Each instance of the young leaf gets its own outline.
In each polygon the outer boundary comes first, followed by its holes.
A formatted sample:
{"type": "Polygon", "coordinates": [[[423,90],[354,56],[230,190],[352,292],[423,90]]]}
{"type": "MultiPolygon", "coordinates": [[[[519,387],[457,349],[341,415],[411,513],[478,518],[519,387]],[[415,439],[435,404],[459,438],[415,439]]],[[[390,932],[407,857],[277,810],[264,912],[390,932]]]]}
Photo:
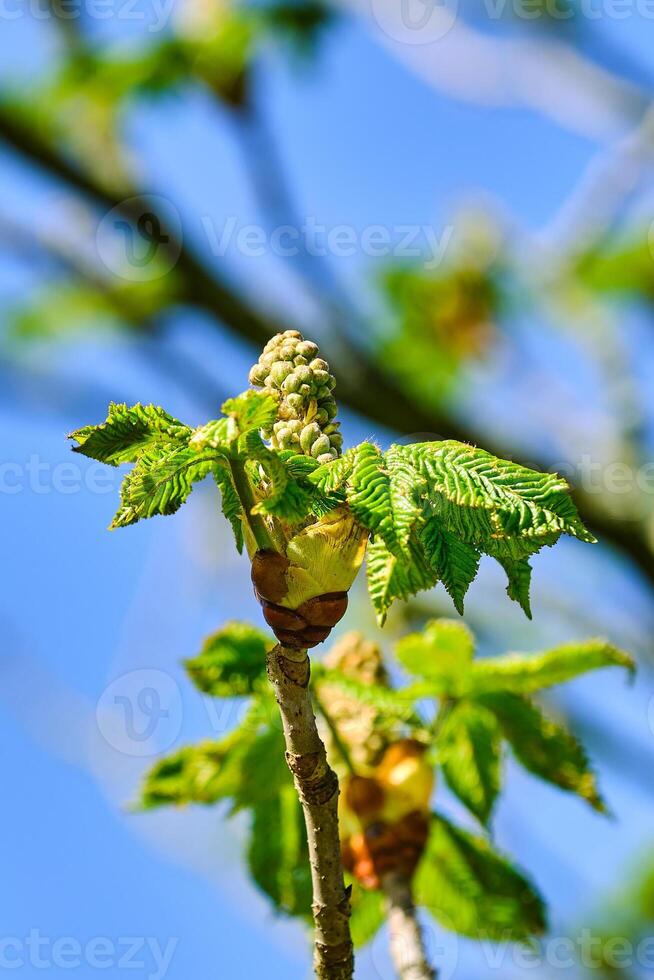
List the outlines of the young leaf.
{"type": "Polygon", "coordinates": [[[354,880],[352,884],[351,905],[350,931],[355,950],[360,949],[369,943],[375,936],[384,923],[385,917],[384,900],[382,892],[365,889],[354,880]]]}
{"type": "Polygon", "coordinates": [[[380,625],[384,623],[388,609],[395,599],[406,599],[420,591],[432,588],[437,582],[437,576],[427,561],[418,543],[410,541],[408,549],[398,554],[391,552],[382,538],[375,538],[371,542],[366,553],[366,564],[369,594],[380,625]]]}
{"type": "Polygon", "coordinates": [[[394,529],[400,548],[406,550],[413,530],[422,520],[422,508],[421,501],[427,490],[425,482],[405,458],[398,446],[392,445],[384,455],[384,459],[390,479],[390,499],[394,529]]]}
{"type": "Polygon", "coordinates": [[[308,845],[302,812],[293,784],[289,781],[278,794],[256,804],[254,808],[248,850],[248,863],[252,877],[258,886],[271,900],[278,911],[290,916],[311,917],[312,890],[310,869],[307,858],[308,845]]]}
{"type": "Polygon", "coordinates": [[[250,389],[234,398],[226,400],[221,407],[223,414],[236,420],[239,435],[245,435],[252,431],[257,431],[271,428],[277,416],[277,402],[271,395],[258,392],[250,389]]]}
{"type": "Polygon", "coordinates": [[[257,691],[265,677],[267,652],[275,643],[275,639],[257,628],[241,622],[230,622],[206,639],[198,656],[185,662],[185,666],[190,677],[200,690],[215,697],[229,697],[250,695],[257,691]]]}
{"type": "Polygon", "coordinates": [[[157,762],[147,774],[140,795],[140,808],[150,809],[165,805],[182,805],[191,803],[212,804],[232,796],[242,778],[237,760],[242,750],[241,734],[234,733],[219,742],[206,742],[193,746],[187,746],[172,755],[157,762]]]}
{"type": "Polygon", "coordinates": [[[414,892],[417,904],[426,907],[443,926],[466,937],[499,941],[524,940],[543,933],[546,927],[544,903],[532,885],[509,861],[493,850],[486,840],[456,827],[442,816],[434,815],[427,849],[416,875],[414,892]]]}
{"type": "Polygon", "coordinates": [[[411,674],[434,683],[433,694],[437,696],[445,696],[452,693],[454,681],[464,672],[468,670],[474,656],[474,637],[468,628],[462,623],[445,619],[431,620],[421,633],[409,634],[400,640],[396,648],[396,656],[404,668],[411,674]]]}
{"type": "MultiPolygon", "coordinates": [[[[354,516],[363,527],[382,540],[390,552],[396,553],[398,549],[398,532],[393,504],[390,474],[381,451],[373,444],[364,442],[357,449],[352,470],[347,482],[347,502],[354,516]]],[[[396,500],[401,507],[406,503],[398,493],[396,500]]],[[[401,510],[400,520],[407,516],[401,510]]]]}
{"type": "Polygon", "coordinates": [[[292,778],[286,763],[284,738],[281,726],[271,722],[274,715],[274,701],[270,698],[266,708],[265,701],[258,706],[267,716],[263,725],[245,742],[240,760],[241,779],[233,794],[233,812],[246,808],[250,808],[277,797],[284,787],[292,786],[292,778]]]}
{"type": "Polygon", "coordinates": [[[482,706],[470,702],[462,701],[452,707],[446,715],[437,739],[438,759],[448,784],[455,794],[482,824],[487,824],[500,789],[501,781],[501,731],[493,713],[482,706]]]}
{"type": "Polygon", "coordinates": [[[410,721],[414,712],[414,700],[409,689],[398,690],[378,684],[364,683],[357,681],[338,670],[327,669],[318,664],[312,670],[312,678],[319,684],[328,684],[341,690],[344,696],[378,709],[382,718],[386,720],[410,721]]]}
{"type": "Polygon", "coordinates": [[[532,619],[530,599],[530,590],[532,571],[531,565],[527,559],[515,559],[507,557],[501,557],[496,560],[502,565],[507,575],[508,582],[507,591],[508,597],[519,603],[528,618],[532,619]]]}
{"type": "Polygon", "coordinates": [[[254,508],[254,513],[267,513],[294,522],[300,521],[308,515],[310,504],[309,495],[298,483],[290,477],[284,462],[277,452],[268,448],[264,443],[258,430],[252,429],[239,438],[239,450],[249,464],[248,470],[254,483],[263,488],[260,500],[254,508]],[[254,471],[253,463],[265,474],[265,481],[261,481],[260,474],[254,471]]]}
{"type": "Polygon", "coordinates": [[[589,803],[597,812],[605,812],[605,805],[599,793],[596,780],[583,747],[572,734],[544,714],[539,707],[525,698],[515,694],[499,692],[482,696],[480,702],[497,717],[502,730],[502,734],[510,744],[516,758],[527,770],[564,790],[577,794],[589,803]]]}
{"type": "Polygon", "coordinates": [[[200,452],[208,448],[228,450],[231,443],[237,438],[238,433],[234,419],[224,417],[217,420],[212,420],[202,426],[195,429],[189,441],[189,445],[197,451],[200,452]]]}
{"type": "Polygon", "coordinates": [[[221,507],[223,515],[229,522],[232,528],[237,549],[240,555],[243,549],[244,540],[243,523],[243,509],[232,478],[231,472],[227,466],[217,463],[212,469],[214,479],[221,492],[221,507]]]}
{"type": "Polygon", "coordinates": [[[439,580],[442,581],[458,612],[463,616],[464,608],[464,598],[479,569],[480,555],[478,551],[445,528],[439,518],[430,518],[420,532],[420,538],[426,555],[439,580]]]}
{"type": "Polygon", "coordinates": [[[311,482],[322,492],[330,493],[342,490],[353,469],[361,447],[357,446],[347,450],[342,456],[330,462],[318,466],[310,475],[311,482]]]}
{"type": "Polygon", "coordinates": [[[633,673],[634,663],[629,655],[602,639],[594,639],[589,641],[567,644],[542,653],[533,655],[509,654],[495,658],[489,658],[475,662],[467,678],[466,692],[474,696],[490,692],[500,691],[526,694],[570,680],[592,670],[612,666],[621,666],[633,673]]]}
{"type": "Polygon", "coordinates": [[[72,450],[115,467],[122,463],[135,462],[144,451],[157,448],[161,452],[172,447],[185,447],[193,431],[157,406],[137,404],[131,407],[124,404],[110,403],[107,420],[103,424],[83,427],[70,434],[69,438],[79,443],[72,450]]]}
{"type": "Polygon", "coordinates": [[[194,483],[202,479],[211,471],[216,457],[202,457],[189,446],[163,451],[156,449],[143,452],[131,472],[125,477],[121,489],[121,505],[110,526],[111,529],[131,525],[141,519],[159,515],[167,515],[176,512],[189,495],[194,483]]]}
{"type": "Polygon", "coordinates": [[[473,512],[486,511],[495,534],[506,537],[549,538],[565,532],[586,541],[595,540],[583,526],[569,492],[569,485],[558,475],[533,471],[510,461],[499,459],[481,449],[453,441],[416,444],[403,449],[428,483],[436,513],[445,501],[459,510],[458,527],[464,532],[467,520],[471,538],[475,538],[484,525],[475,523],[473,512]]]}

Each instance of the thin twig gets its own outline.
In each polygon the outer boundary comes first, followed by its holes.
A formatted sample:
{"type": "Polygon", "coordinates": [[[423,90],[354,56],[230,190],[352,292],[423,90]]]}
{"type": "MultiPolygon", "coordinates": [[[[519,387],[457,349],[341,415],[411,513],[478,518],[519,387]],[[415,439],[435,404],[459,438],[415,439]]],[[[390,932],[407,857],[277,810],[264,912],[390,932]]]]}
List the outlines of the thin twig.
{"type": "Polygon", "coordinates": [[[390,938],[391,957],[399,980],[436,980],[436,972],[429,963],[422,930],[413,900],[410,880],[399,872],[389,872],[382,878],[382,887],[385,894],[390,938]]]}
{"type": "Polygon", "coordinates": [[[356,775],[356,771],[349,751],[339,732],[336,724],[322,701],[314,690],[312,695],[314,703],[324,720],[328,728],[337,750],[350,774],[356,775]]]}
{"type": "Polygon", "coordinates": [[[313,890],[313,914],[315,927],[314,968],[318,980],[352,980],[354,968],[353,946],[349,930],[350,902],[349,891],[345,888],[341,859],[338,819],[339,780],[328,764],[325,747],[319,736],[309,690],[310,661],[306,650],[297,650],[277,645],[267,655],[267,670],[281,714],[286,745],[286,757],[303,809],[307,833],[313,890]]]}

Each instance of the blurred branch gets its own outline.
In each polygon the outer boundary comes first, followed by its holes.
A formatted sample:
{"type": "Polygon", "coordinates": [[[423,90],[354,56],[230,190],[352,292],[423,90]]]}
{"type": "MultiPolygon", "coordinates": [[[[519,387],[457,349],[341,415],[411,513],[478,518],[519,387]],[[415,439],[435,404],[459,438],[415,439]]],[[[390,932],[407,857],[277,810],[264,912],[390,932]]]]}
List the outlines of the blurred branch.
{"type": "MultiPolygon", "coordinates": [[[[425,437],[450,438],[475,444],[481,441],[490,452],[502,457],[513,456],[513,447],[490,438],[453,417],[445,408],[427,407],[412,398],[372,362],[368,354],[345,337],[341,337],[336,362],[341,379],[339,386],[340,397],[348,407],[393,432],[406,433],[425,432],[425,437]]],[[[177,284],[176,301],[207,310],[235,335],[261,346],[276,332],[284,328],[279,320],[267,317],[241,298],[214,271],[210,272],[189,249],[176,240],[160,217],[161,234],[169,236],[168,248],[179,255],[174,273],[177,284]]],[[[135,224],[141,216],[142,206],[134,193],[125,199],[118,197],[68,160],[5,107],[0,106],[0,139],[24,157],[107,209],[117,208],[121,214],[135,224]]],[[[642,527],[606,513],[597,496],[577,490],[575,496],[587,522],[597,536],[626,554],[654,586],[654,553],[642,527]]],[[[543,459],[541,466],[545,470],[549,464],[543,459]]]]}
{"type": "Polygon", "coordinates": [[[648,106],[650,96],[638,87],[616,76],[582,54],[571,44],[558,40],[493,36],[468,24],[460,14],[446,4],[433,5],[428,20],[419,28],[403,25],[396,0],[377,0],[372,8],[368,0],[345,0],[347,7],[371,22],[372,36],[399,61],[425,82],[455,98],[487,106],[522,106],[543,114],[562,126],[594,138],[605,138],[638,121],[648,106]]]}

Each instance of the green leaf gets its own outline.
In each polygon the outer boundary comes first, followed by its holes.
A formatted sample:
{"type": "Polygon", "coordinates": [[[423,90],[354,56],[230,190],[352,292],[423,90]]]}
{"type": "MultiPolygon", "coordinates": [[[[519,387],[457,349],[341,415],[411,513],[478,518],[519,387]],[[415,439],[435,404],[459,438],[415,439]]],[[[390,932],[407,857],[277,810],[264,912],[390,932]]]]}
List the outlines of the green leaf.
{"type": "Polygon", "coordinates": [[[455,794],[482,824],[487,824],[500,789],[501,781],[501,731],[493,713],[484,707],[470,702],[462,701],[445,711],[445,717],[437,739],[438,759],[448,784],[455,794]]]}
{"type": "Polygon", "coordinates": [[[254,808],[248,851],[248,866],[253,879],[263,893],[269,897],[278,911],[289,916],[300,916],[309,920],[311,913],[312,891],[306,834],[302,811],[294,788],[290,781],[278,794],[258,803],[254,808]]]}
{"type": "Polygon", "coordinates": [[[385,720],[409,721],[414,714],[414,700],[409,689],[398,690],[378,684],[371,684],[359,682],[337,670],[326,668],[319,664],[315,664],[315,670],[312,664],[312,678],[316,683],[332,685],[340,689],[345,696],[359,702],[363,705],[368,705],[377,709],[385,720]]]}
{"type": "Polygon", "coordinates": [[[343,488],[352,471],[359,452],[360,446],[349,449],[340,457],[330,462],[318,466],[310,475],[310,480],[317,488],[326,493],[332,493],[343,488]]]}
{"type": "Polygon", "coordinates": [[[229,522],[232,528],[238,552],[242,552],[244,543],[243,522],[243,508],[234,484],[230,469],[222,464],[217,464],[212,469],[214,479],[221,492],[221,503],[222,513],[229,522]]]}
{"type": "Polygon", "coordinates": [[[361,525],[383,541],[389,551],[396,553],[398,546],[398,531],[394,509],[390,475],[384,457],[378,447],[370,443],[362,443],[357,449],[352,470],[347,481],[347,502],[354,516],[361,525]]]}
{"type": "Polygon", "coordinates": [[[123,463],[136,461],[144,451],[156,449],[161,453],[173,447],[186,447],[192,430],[157,406],[136,404],[130,408],[125,404],[110,403],[107,420],[102,424],[83,427],[70,434],[68,438],[78,443],[72,450],[113,466],[123,463]]]}
{"type": "Polygon", "coordinates": [[[599,812],[605,812],[606,808],[597,788],[597,782],[583,747],[571,733],[544,714],[539,707],[525,698],[515,694],[499,692],[485,695],[480,699],[481,703],[497,717],[504,736],[511,746],[516,759],[529,771],[546,781],[564,790],[577,794],[599,812]]]}
{"type": "Polygon", "coordinates": [[[462,623],[445,619],[429,621],[422,632],[410,634],[400,640],[396,648],[396,656],[404,668],[411,674],[434,683],[432,691],[435,695],[444,696],[452,691],[453,680],[469,669],[474,653],[474,637],[468,628],[462,623]]]}
{"type": "Polygon", "coordinates": [[[240,435],[245,435],[252,431],[259,431],[271,428],[277,417],[277,402],[272,396],[253,390],[249,390],[236,397],[226,400],[221,407],[223,414],[234,418],[240,435]]]}
{"type": "Polygon", "coordinates": [[[560,684],[593,670],[611,666],[621,666],[633,673],[635,666],[629,655],[601,638],[587,641],[568,644],[535,655],[511,654],[475,662],[468,676],[464,691],[473,696],[496,691],[529,694],[541,689],[560,684]]]}
{"type": "Polygon", "coordinates": [[[385,917],[384,899],[381,891],[374,891],[364,888],[354,880],[352,882],[350,930],[355,949],[360,949],[367,945],[375,936],[384,923],[385,917]]]}
{"type": "Polygon", "coordinates": [[[110,526],[111,529],[131,525],[141,519],[159,515],[168,515],[176,512],[189,495],[194,483],[202,479],[210,472],[216,457],[201,457],[189,446],[178,449],[170,449],[162,453],[159,449],[141,453],[135,466],[123,481],[121,489],[121,505],[110,526]]]}
{"type": "Polygon", "coordinates": [[[265,723],[245,742],[240,762],[241,779],[233,794],[234,803],[232,812],[252,807],[277,797],[285,787],[292,786],[293,782],[286,763],[284,736],[274,701],[271,696],[266,706],[260,706],[266,713],[265,723]]]}
{"type": "Polygon", "coordinates": [[[190,677],[200,690],[215,697],[249,696],[259,690],[261,683],[265,681],[267,651],[274,645],[275,640],[264,632],[246,623],[230,622],[206,639],[198,656],[185,662],[185,666],[190,677]]]}
{"type": "Polygon", "coordinates": [[[419,543],[411,540],[407,549],[399,554],[392,553],[382,538],[375,538],[368,546],[366,554],[366,565],[369,594],[380,625],[384,623],[388,609],[395,599],[407,599],[418,592],[432,588],[438,582],[437,575],[427,561],[419,543]]]}
{"type": "Polygon", "coordinates": [[[191,803],[212,804],[232,796],[242,778],[240,767],[236,762],[242,751],[242,733],[233,733],[219,742],[206,742],[193,746],[187,746],[170,756],[158,761],[146,775],[140,796],[140,808],[150,809],[165,805],[183,805],[191,803]]]}
{"type": "Polygon", "coordinates": [[[463,616],[464,608],[464,598],[479,569],[480,556],[478,551],[445,528],[440,520],[431,517],[419,534],[428,560],[453,601],[458,612],[463,616]]]}
{"type": "Polygon", "coordinates": [[[231,813],[255,806],[277,796],[285,786],[292,785],[292,779],[285,760],[285,750],[283,734],[278,724],[276,707],[272,698],[263,696],[254,702],[240,725],[219,742],[205,742],[195,746],[189,746],[158,762],[147,775],[141,797],[141,806],[146,809],[167,804],[201,803],[209,804],[228,799],[232,802],[231,813]]]}
{"type": "MultiPolygon", "coordinates": [[[[421,500],[428,491],[425,482],[406,459],[399,447],[393,444],[383,456],[389,474],[390,500],[394,530],[400,547],[407,550],[409,542],[414,527],[422,521],[422,511],[421,500]]],[[[387,546],[391,549],[391,541],[386,540],[387,546]]]]}
{"type": "Polygon", "coordinates": [[[238,436],[234,420],[230,418],[223,418],[216,420],[212,420],[202,426],[195,429],[189,441],[189,445],[200,453],[207,448],[229,450],[230,445],[238,436]]]}
{"type": "Polygon", "coordinates": [[[308,515],[310,507],[310,496],[297,481],[290,477],[285,463],[276,450],[269,449],[264,443],[258,430],[252,429],[239,439],[239,452],[247,462],[249,475],[256,486],[260,499],[253,509],[253,513],[267,513],[294,522],[299,522],[308,515]]]}
{"type": "Polygon", "coordinates": [[[555,474],[537,472],[510,461],[499,459],[478,448],[453,441],[444,441],[403,447],[405,453],[428,484],[434,509],[452,523],[451,530],[458,532],[470,543],[483,545],[490,529],[491,537],[544,539],[546,544],[564,532],[591,543],[595,540],[582,524],[565,480],[555,474]],[[479,520],[486,513],[487,520],[479,520]]]}
{"type": "Polygon", "coordinates": [[[519,603],[528,618],[532,619],[530,599],[530,590],[532,571],[531,565],[527,559],[518,560],[507,557],[501,557],[497,559],[504,569],[508,577],[507,595],[513,600],[519,603]]]}
{"type": "Polygon", "coordinates": [[[497,941],[524,940],[543,933],[546,927],[545,908],[542,900],[532,885],[508,860],[492,849],[486,840],[456,827],[442,816],[436,815],[433,819],[427,849],[416,875],[414,891],[417,904],[426,907],[441,925],[457,933],[477,940],[486,939],[497,941]]]}

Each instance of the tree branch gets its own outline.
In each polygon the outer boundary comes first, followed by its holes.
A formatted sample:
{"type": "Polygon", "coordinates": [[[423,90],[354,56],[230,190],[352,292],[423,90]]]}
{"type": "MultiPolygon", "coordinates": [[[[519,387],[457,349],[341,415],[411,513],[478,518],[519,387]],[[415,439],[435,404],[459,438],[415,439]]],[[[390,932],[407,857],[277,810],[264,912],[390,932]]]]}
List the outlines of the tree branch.
{"type": "Polygon", "coordinates": [[[391,957],[399,980],[436,980],[437,973],[429,964],[422,931],[413,901],[410,880],[400,872],[389,872],[382,878],[382,887],[386,897],[386,905],[390,936],[391,957]]]}
{"type": "Polygon", "coordinates": [[[310,663],[306,650],[296,650],[279,645],[271,650],[267,658],[267,670],[282,717],[286,747],[286,757],[303,808],[307,832],[313,888],[313,912],[315,928],[314,969],[319,980],[352,980],[354,968],[353,947],[349,929],[350,904],[349,893],[345,888],[341,863],[338,821],[338,779],[328,763],[325,748],[319,736],[309,693],[310,663]]]}

